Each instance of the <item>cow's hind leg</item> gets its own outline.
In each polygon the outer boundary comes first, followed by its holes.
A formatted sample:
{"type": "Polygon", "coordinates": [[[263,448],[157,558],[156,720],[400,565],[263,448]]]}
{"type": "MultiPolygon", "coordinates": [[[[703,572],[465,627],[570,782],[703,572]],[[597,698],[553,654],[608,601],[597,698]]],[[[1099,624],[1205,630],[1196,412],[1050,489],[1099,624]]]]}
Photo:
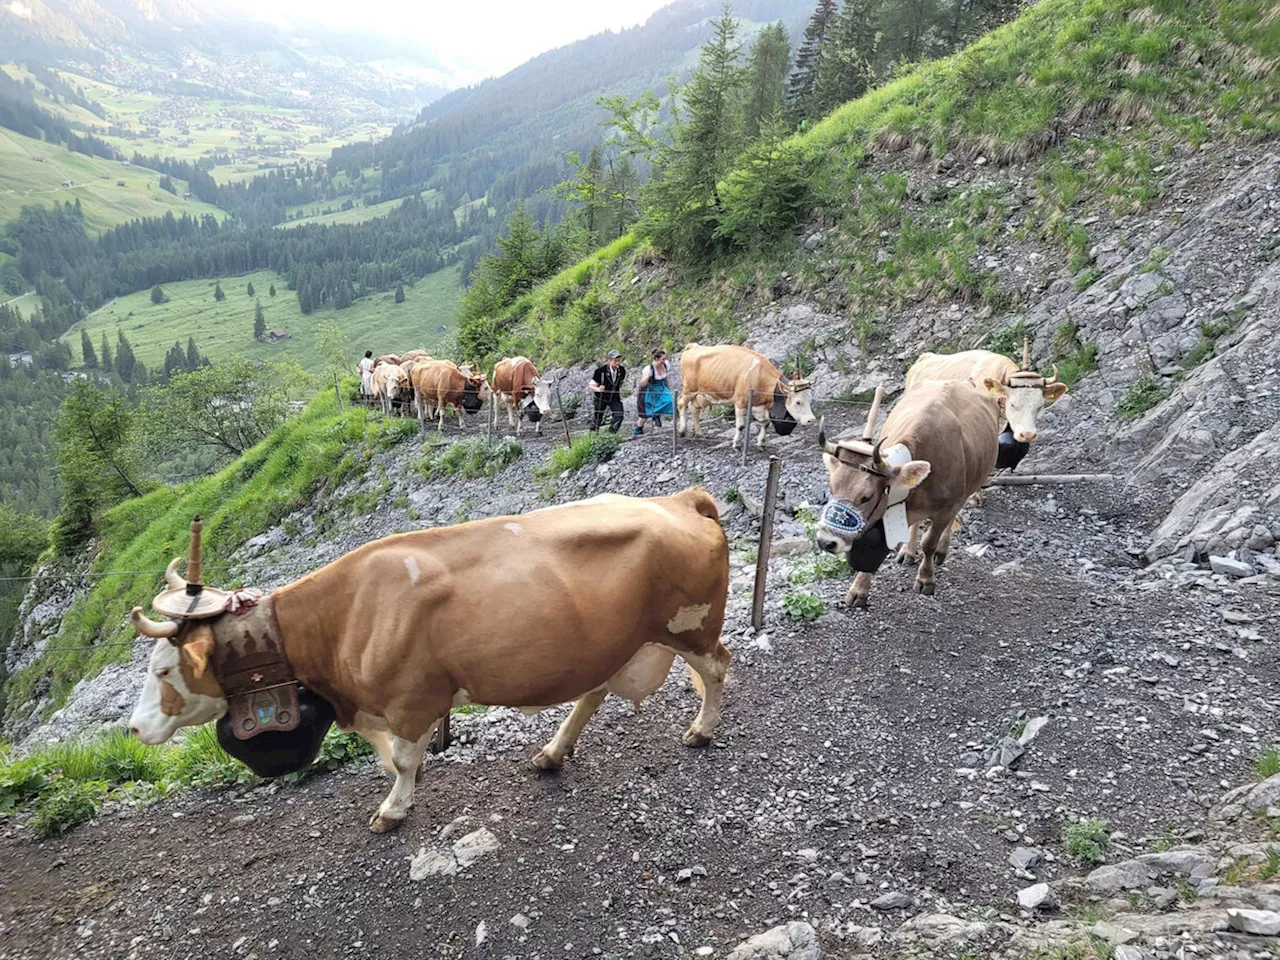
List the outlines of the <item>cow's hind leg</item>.
{"type": "MultiPolygon", "coordinates": [[[[935,557],[944,538],[949,539],[954,514],[947,516],[937,516],[931,519],[930,527],[923,539],[921,551],[921,558],[915,583],[916,592],[926,595],[933,595],[935,591],[935,557]]],[[[941,556],[945,557],[945,550],[941,556]]]]}
{"type": "Polygon", "coordinates": [[[686,397],[683,393],[677,398],[678,420],[677,432],[679,436],[684,437],[686,434],[686,430],[688,413],[687,409],[688,403],[686,397]]]}
{"type": "Polygon", "coordinates": [[[607,690],[600,689],[586,694],[576,702],[572,710],[562,723],[554,736],[532,759],[534,766],[545,771],[556,770],[562,767],[566,756],[571,752],[583,729],[596,712],[607,695],[607,690]]]}
{"type": "Polygon", "coordinates": [[[390,793],[370,820],[370,830],[381,833],[395,829],[402,823],[413,801],[416,774],[419,768],[435,724],[416,742],[390,734],[390,756],[396,778],[390,793]]]}
{"type": "Polygon", "coordinates": [[[701,747],[710,743],[721,720],[720,706],[724,682],[731,657],[727,648],[717,640],[713,649],[704,655],[682,650],[678,654],[688,663],[694,674],[694,683],[701,696],[701,707],[693,722],[683,736],[683,744],[692,747],[701,747]]]}

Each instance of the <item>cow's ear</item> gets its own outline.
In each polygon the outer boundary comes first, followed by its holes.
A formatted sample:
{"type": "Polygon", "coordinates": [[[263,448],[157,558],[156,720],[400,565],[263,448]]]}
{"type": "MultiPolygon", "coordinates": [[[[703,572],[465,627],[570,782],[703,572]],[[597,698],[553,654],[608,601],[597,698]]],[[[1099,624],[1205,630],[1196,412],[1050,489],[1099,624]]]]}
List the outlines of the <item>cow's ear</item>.
{"type": "Polygon", "coordinates": [[[191,639],[184,643],[181,650],[188,658],[191,664],[193,678],[199,678],[203,676],[208,667],[209,660],[213,653],[215,642],[212,630],[207,624],[193,628],[191,639]]]}
{"type": "Polygon", "coordinates": [[[1066,384],[1058,382],[1047,384],[1043,389],[1044,398],[1046,403],[1053,403],[1067,393],[1068,388],[1066,384]]]}
{"type": "Polygon", "coordinates": [[[838,458],[827,453],[823,454],[824,463],[830,476],[834,477],[841,463],[838,458]]]}
{"type": "Polygon", "coordinates": [[[1002,381],[989,377],[984,379],[983,385],[989,394],[999,397],[1003,397],[1007,396],[1007,389],[1002,381]]]}
{"type": "Polygon", "coordinates": [[[892,482],[910,487],[916,487],[927,478],[931,471],[931,462],[920,460],[912,460],[906,464],[893,469],[892,482]]]}

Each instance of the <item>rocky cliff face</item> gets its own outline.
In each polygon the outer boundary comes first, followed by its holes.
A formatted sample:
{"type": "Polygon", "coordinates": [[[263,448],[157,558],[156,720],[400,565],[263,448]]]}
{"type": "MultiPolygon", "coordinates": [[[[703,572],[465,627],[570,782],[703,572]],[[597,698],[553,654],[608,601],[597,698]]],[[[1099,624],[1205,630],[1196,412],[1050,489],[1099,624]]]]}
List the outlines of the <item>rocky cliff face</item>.
{"type": "MultiPolygon", "coordinates": [[[[921,169],[913,173],[908,193],[921,208],[932,192],[995,188],[1014,210],[1004,240],[985,247],[976,259],[997,277],[998,286],[1030,306],[998,322],[989,306],[917,304],[880,312],[874,326],[887,334],[883,343],[864,349],[858,345],[836,282],[816,298],[785,297],[748,322],[754,346],[776,357],[817,345],[819,397],[862,394],[878,385],[900,389],[903,373],[922,350],[981,347],[997,323],[1021,321],[1031,338],[1037,365],[1046,370],[1055,355],[1096,345],[1096,371],[1087,373],[1042,418],[1043,434],[1021,472],[1110,471],[1123,478],[1151,531],[1145,557],[1204,564],[1210,556],[1229,557],[1250,573],[1280,571],[1274,545],[1280,540],[1280,426],[1280,296],[1280,151],[1275,148],[1210,146],[1170,158],[1161,170],[1162,199],[1140,214],[1115,216],[1092,210],[1078,219],[1092,237],[1092,272],[1076,277],[1063,252],[1017,230],[1018,216],[1036,203],[1034,167],[921,169]]],[[[822,269],[835,269],[824,250],[829,235],[815,229],[802,242],[822,269]]]]}

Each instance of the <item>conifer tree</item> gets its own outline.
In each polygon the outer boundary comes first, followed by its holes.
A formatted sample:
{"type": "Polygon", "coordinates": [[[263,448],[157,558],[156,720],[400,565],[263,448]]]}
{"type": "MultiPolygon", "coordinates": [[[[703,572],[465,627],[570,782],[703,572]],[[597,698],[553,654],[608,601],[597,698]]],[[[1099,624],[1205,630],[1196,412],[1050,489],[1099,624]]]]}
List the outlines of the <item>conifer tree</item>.
{"type": "Polygon", "coordinates": [[[201,363],[201,357],[193,337],[189,336],[186,352],[185,361],[187,371],[193,371],[199,367],[201,363]]]}
{"type": "Polygon", "coordinates": [[[113,360],[112,355],[106,335],[104,330],[101,338],[100,351],[100,362],[102,371],[110,373],[113,369],[113,360]]]}
{"type": "Polygon", "coordinates": [[[804,34],[796,56],[794,69],[789,81],[787,95],[788,117],[795,125],[812,116],[814,107],[813,99],[817,88],[822,49],[837,16],[837,0],[819,0],[804,34]]]}
{"type": "Polygon", "coordinates": [[[219,302],[225,300],[225,294],[220,286],[220,282],[216,282],[214,294],[215,300],[219,302]]]}
{"type": "Polygon", "coordinates": [[[786,92],[788,70],[790,65],[790,44],[785,25],[779,22],[767,27],[760,33],[748,57],[748,89],[744,112],[745,135],[750,139],[758,137],[765,122],[773,115],[781,112],[786,92]]]}
{"type": "Polygon", "coordinates": [[[95,370],[98,364],[98,359],[91,340],[86,330],[82,328],[81,345],[82,349],[83,365],[87,368],[95,370]]]}
{"type": "Polygon", "coordinates": [[[263,340],[266,334],[266,328],[264,311],[260,299],[256,304],[255,310],[254,327],[254,339],[259,341],[263,340]]]}
{"type": "Polygon", "coordinates": [[[864,94],[872,83],[880,44],[879,23],[882,0],[844,0],[839,16],[831,30],[819,61],[818,79],[813,101],[816,115],[824,115],[840,105],[864,94]]]}
{"type": "Polygon", "coordinates": [[[276,297],[276,290],[273,282],[269,286],[269,297],[276,297]]]}
{"type": "Polygon", "coordinates": [[[398,304],[405,302],[405,296],[404,289],[402,284],[397,284],[394,295],[394,302],[398,304]]]}
{"type": "Polygon", "coordinates": [[[251,297],[255,296],[255,291],[252,282],[248,282],[246,291],[248,296],[251,297]]]}

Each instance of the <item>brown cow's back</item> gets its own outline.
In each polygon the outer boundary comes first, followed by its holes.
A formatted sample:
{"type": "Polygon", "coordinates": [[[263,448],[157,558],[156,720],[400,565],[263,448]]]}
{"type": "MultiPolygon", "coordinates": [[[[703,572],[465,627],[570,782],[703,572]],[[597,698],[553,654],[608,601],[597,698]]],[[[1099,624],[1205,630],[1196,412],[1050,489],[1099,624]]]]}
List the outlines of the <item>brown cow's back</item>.
{"type": "Polygon", "coordinates": [[[754,391],[754,406],[765,406],[773,404],[773,392],[781,377],[779,369],[764,355],[745,347],[733,345],[704,346],[689,342],[681,353],[680,362],[681,394],[685,396],[702,395],[713,401],[725,401],[732,399],[736,407],[746,407],[749,391],[754,391]]]}
{"type": "Polygon", "coordinates": [[[717,648],[727,595],[729,552],[709,493],[696,489],[654,500],[603,497],[563,507],[394,536],[365,545],[307,577],[275,592],[275,603],[288,654],[300,680],[334,702],[342,722],[349,723],[356,710],[385,717],[399,736],[417,738],[461,690],[471,702],[536,708],[566,702],[602,685],[649,642],[701,653],[717,648]]]}
{"type": "Polygon", "coordinates": [[[994,466],[998,451],[997,426],[1000,408],[995,397],[977,390],[966,380],[930,380],[920,381],[904,394],[890,413],[880,433],[882,449],[886,451],[895,444],[905,444],[914,460],[927,460],[931,465],[930,474],[908,499],[908,513],[913,516],[930,516],[943,505],[954,502],[957,507],[984,482],[994,466]]]}
{"type": "Polygon", "coordinates": [[[909,390],[915,385],[925,380],[971,380],[981,390],[984,378],[989,377],[1000,382],[1007,382],[1009,375],[1018,371],[1018,366],[1013,360],[1000,354],[982,350],[972,350],[952,354],[922,353],[908,372],[904,388],[909,390]]]}
{"type": "Polygon", "coordinates": [[[502,358],[493,368],[493,381],[490,388],[510,401],[520,399],[514,395],[518,391],[525,395],[532,391],[533,381],[538,375],[536,366],[526,357],[502,358]]]}

